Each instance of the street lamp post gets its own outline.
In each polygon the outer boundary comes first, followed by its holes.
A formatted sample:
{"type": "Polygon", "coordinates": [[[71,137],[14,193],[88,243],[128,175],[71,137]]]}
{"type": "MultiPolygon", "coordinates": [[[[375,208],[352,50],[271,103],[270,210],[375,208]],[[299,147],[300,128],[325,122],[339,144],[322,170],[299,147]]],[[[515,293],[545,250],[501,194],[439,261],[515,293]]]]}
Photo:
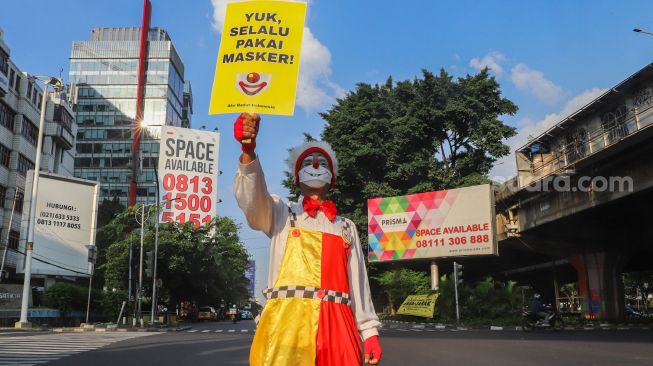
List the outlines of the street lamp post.
{"type": "MultiPolygon", "coordinates": [[[[143,264],[144,242],[145,208],[153,205],[149,205],[143,204],[141,208],[140,218],[141,230],[140,263],[139,267],[139,284],[137,293],[138,305],[137,310],[140,321],[142,321],[142,305],[143,283],[142,279],[143,277],[143,264]]],[[[158,242],[159,222],[159,217],[158,217],[160,205],[168,202],[172,202],[176,200],[176,198],[171,199],[163,202],[159,202],[158,197],[158,190],[157,193],[157,203],[155,203],[157,215],[155,223],[155,245],[153,265],[153,288],[152,301],[151,318],[150,322],[153,324],[154,322],[156,290],[156,279],[158,242]]]]}
{"type": "Polygon", "coordinates": [[[22,297],[20,318],[19,322],[15,323],[15,328],[31,328],[31,324],[27,319],[30,291],[31,293],[31,262],[34,243],[33,244],[35,221],[35,215],[41,159],[42,148],[45,125],[45,119],[48,89],[50,85],[54,87],[56,91],[62,90],[64,86],[63,82],[58,78],[43,76],[28,76],[29,82],[34,82],[40,79],[44,84],[44,88],[41,105],[39,128],[37,141],[35,162],[29,213],[28,230],[25,259],[23,292],[22,297]]]}
{"type": "Polygon", "coordinates": [[[157,168],[152,164],[151,155],[150,156],[150,166],[154,168],[155,177],[156,185],[156,200],[157,204],[156,208],[155,229],[155,243],[153,263],[152,278],[153,278],[152,293],[151,319],[151,324],[154,325],[155,311],[157,304],[156,298],[157,290],[157,274],[158,240],[159,229],[160,209],[161,204],[159,194],[159,182],[157,168]]]}

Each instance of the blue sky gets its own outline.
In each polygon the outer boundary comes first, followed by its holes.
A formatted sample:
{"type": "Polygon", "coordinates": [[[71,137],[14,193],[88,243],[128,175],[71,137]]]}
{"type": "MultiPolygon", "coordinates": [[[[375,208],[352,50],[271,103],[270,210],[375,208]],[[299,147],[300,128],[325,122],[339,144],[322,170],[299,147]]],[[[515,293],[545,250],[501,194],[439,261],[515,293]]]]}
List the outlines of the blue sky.
{"type": "MultiPolygon", "coordinates": [[[[434,71],[443,68],[455,76],[474,73],[483,66],[490,66],[502,87],[503,94],[519,106],[518,114],[504,119],[509,124],[519,128],[519,136],[507,142],[513,149],[522,145],[529,134],[536,135],[652,61],[653,37],[631,32],[634,27],[653,30],[653,4],[650,0],[610,1],[606,0],[544,1],[489,0],[389,1],[314,0],[309,2],[300,80],[301,89],[294,118],[264,116],[258,148],[271,192],[286,194],[280,185],[285,167],[286,148],[301,143],[303,131],[318,136],[324,124],[318,114],[360,82],[373,83],[384,82],[389,74],[396,80],[414,78],[424,68],[434,71]]],[[[191,1],[153,0],[152,25],[168,30],[186,66],[186,78],[192,82],[194,97],[193,127],[221,128],[220,169],[225,172],[220,179],[220,214],[231,216],[244,225],[241,236],[257,264],[257,293],[265,285],[267,274],[267,239],[261,234],[249,230],[235,202],[231,187],[240,148],[232,138],[233,115],[208,115],[207,111],[219,42],[220,12],[227,0],[195,0],[191,1]]],[[[3,1],[0,22],[14,62],[22,69],[34,74],[57,74],[62,66],[67,77],[71,41],[89,39],[91,28],[101,26],[140,26],[142,0],[91,1],[87,0],[3,1]]],[[[508,178],[515,174],[513,156],[498,162],[492,176],[508,178]]]]}

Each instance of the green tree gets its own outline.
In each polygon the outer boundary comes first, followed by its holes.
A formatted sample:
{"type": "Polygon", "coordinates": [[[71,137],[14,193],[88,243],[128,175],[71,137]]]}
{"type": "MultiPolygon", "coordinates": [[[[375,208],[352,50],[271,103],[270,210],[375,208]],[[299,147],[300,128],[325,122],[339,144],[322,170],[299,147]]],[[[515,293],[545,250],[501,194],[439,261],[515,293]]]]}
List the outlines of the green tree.
{"type": "Polygon", "coordinates": [[[110,200],[106,198],[98,205],[97,227],[100,228],[110,223],[115,217],[117,215],[125,210],[125,206],[121,204],[117,196],[115,196],[110,200]]]}
{"type": "MultiPolygon", "coordinates": [[[[138,225],[134,218],[134,214],[139,206],[136,206],[132,209],[126,209],[115,199],[112,201],[105,200],[99,208],[98,219],[98,228],[96,234],[96,242],[97,256],[94,277],[94,283],[96,287],[101,288],[106,285],[105,280],[106,259],[116,255],[115,250],[111,253],[108,253],[109,245],[126,240],[138,225]],[[111,220],[106,223],[106,219],[99,220],[102,215],[111,215],[111,220]],[[122,211],[114,211],[120,207],[122,207],[122,211]]],[[[130,241],[126,241],[127,245],[130,241]]]]}
{"type": "Polygon", "coordinates": [[[400,270],[387,271],[373,278],[379,283],[383,291],[387,296],[389,306],[391,315],[394,315],[398,307],[405,300],[407,296],[415,294],[426,294],[430,293],[430,276],[426,273],[405,269],[398,269],[400,270]]]}
{"type": "MultiPolygon", "coordinates": [[[[221,299],[230,302],[239,302],[247,298],[245,270],[249,256],[238,236],[238,226],[228,217],[218,217],[208,226],[203,226],[196,230],[192,223],[184,225],[172,224],[161,224],[159,228],[159,240],[157,264],[157,276],[164,284],[158,296],[174,308],[179,301],[188,300],[203,304],[217,305],[221,299]]],[[[105,261],[101,266],[108,287],[123,290],[128,287],[129,235],[123,232],[117,240],[108,246],[105,252],[105,261]]],[[[115,218],[106,230],[117,233],[120,228],[128,228],[129,212],[123,212],[115,218]]],[[[154,250],[154,229],[152,223],[148,222],[145,228],[144,251],[154,250]]],[[[151,278],[143,282],[147,294],[151,293],[151,278]]],[[[134,258],[138,258],[139,245],[134,245],[134,258]]],[[[134,272],[134,278],[138,278],[138,272],[134,272]]],[[[140,242],[134,238],[135,244],[140,242]]]]}
{"type": "MultiPolygon", "coordinates": [[[[329,195],[337,204],[340,213],[354,221],[358,227],[363,243],[367,242],[367,216],[366,199],[375,197],[400,195],[488,183],[487,176],[494,162],[509,153],[509,148],[503,141],[515,135],[515,129],[504,124],[500,117],[515,114],[518,106],[501,96],[500,85],[485,69],[477,74],[455,79],[442,69],[437,75],[423,69],[422,77],[395,83],[390,77],[384,85],[372,85],[361,83],[329,110],[320,115],[327,122],[321,138],[330,143],[338,155],[340,166],[337,183],[329,195]]],[[[294,188],[293,176],[289,171],[283,185],[290,190],[292,198],[296,198],[299,192],[294,188]]]]}

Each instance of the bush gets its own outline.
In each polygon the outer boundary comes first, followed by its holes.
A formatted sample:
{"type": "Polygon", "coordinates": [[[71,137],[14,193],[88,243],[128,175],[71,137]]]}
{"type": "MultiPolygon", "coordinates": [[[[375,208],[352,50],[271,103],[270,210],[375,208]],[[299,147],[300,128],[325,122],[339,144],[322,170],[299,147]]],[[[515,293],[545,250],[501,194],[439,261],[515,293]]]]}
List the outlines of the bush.
{"type": "Polygon", "coordinates": [[[45,293],[46,295],[45,304],[50,307],[60,311],[62,318],[66,316],[72,311],[78,310],[79,311],[86,309],[87,298],[88,290],[83,287],[66,283],[56,283],[48,288],[45,293]]]}
{"type": "MultiPolygon", "coordinates": [[[[109,321],[115,322],[119,315],[122,303],[127,297],[127,293],[124,291],[118,291],[114,292],[104,292],[98,301],[99,309],[105,316],[107,316],[109,321]]],[[[130,303],[125,305],[125,309],[131,309],[130,303]]]]}
{"type": "MultiPolygon", "coordinates": [[[[474,284],[464,283],[458,286],[460,315],[467,323],[492,324],[518,323],[520,319],[521,305],[521,296],[514,282],[510,281],[506,283],[488,277],[474,284]]],[[[440,294],[436,307],[439,318],[443,321],[455,321],[456,317],[454,286],[453,279],[445,275],[440,279],[440,294]]]]}

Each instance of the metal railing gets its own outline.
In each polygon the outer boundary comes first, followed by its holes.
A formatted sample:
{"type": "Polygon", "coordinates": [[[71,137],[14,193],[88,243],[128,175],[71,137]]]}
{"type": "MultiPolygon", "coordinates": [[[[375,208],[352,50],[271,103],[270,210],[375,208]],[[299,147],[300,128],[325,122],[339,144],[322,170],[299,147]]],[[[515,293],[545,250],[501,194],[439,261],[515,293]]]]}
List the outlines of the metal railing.
{"type": "Polygon", "coordinates": [[[552,158],[539,164],[532,162],[531,171],[535,176],[542,177],[548,175],[571,165],[600,151],[607,149],[625,138],[634,134],[645,128],[653,125],[653,104],[641,110],[637,108],[633,108],[627,118],[620,122],[615,119],[611,123],[602,125],[600,128],[590,131],[584,132],[582,136],[575,136],[574,140],[551,150],[552,158]]]}

